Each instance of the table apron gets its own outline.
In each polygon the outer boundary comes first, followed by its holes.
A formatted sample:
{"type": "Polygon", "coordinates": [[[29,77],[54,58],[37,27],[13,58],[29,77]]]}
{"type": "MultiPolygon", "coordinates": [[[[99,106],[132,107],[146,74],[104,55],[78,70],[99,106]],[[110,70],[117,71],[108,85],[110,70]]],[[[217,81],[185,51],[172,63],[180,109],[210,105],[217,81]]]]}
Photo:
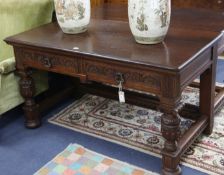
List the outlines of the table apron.
{"type": "Polygon", "coordinates": [[[213,48],[211,47],[205,51],[201,53],[201,54],[197,56],[197,59],[193,59],[195,60],[190,64],[184,68],[182,72],[180,72],[180,74],[181,90],[182,90],[196,79],[200,77],[201,74],[213,64],[212,51],[213,48]]]}
{"type": "Polygon", "coordinates": [[[17,62],[21,64],[27,68],[35,68],[40,70],[44,70],[50,72],[54,72],[75,77],[78,77],[82,80],[90,81],[94,81],[102,83],[114,85],[118,85],[119,81],[117,80],[117,76],[121,75],[124,80],[122,84],[124,88],[128,88],[148,92],[153,93],[158,95],[162,94],[162,88],[164,81],[170,76],[176,78],[175,74],[169,74],[157,71],[151,70],[145,66],[131,64],[115,61],[105,60],[92,57],[90,58],[86,56],[75,56],[59,54],[31,49],[24,49],[24,48],[17,51],[21,52],[17,58],[17,62]]]}

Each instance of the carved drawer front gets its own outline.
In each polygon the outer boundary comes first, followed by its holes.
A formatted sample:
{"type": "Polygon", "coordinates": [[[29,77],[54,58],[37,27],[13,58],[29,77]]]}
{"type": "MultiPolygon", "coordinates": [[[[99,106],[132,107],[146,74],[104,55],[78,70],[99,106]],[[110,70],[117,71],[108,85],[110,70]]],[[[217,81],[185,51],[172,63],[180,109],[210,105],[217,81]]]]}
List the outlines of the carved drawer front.
{"type": "Polygon", "coordinates": [[[63,73],[70,75],[76,75],[78,71],[78,68],[77,59],[70,57],[59,55],[55,55],[46,53],[29,51],[24,51],[23,63],[28,66],[32,66],[31,67],[45,70],[54,72],[63,73]]]}
{"type": "Polygon", "coordinates": [[[162,77],[158,74],[154,73],[154,72],[132,67],[127,67],[125,64],[121,65],[106,63],[96,62],[88,61],[90,62],[86,62],[85,67],[87,76],[89,80],[98,81],[98,82],[107,83],[113,85],[118,85],[120,80],[124,82],[122,83],[125,88],[132,88],[138,90],[153,92],[158,94],[160,92],[161,88],[161,81],[162,77]]]}

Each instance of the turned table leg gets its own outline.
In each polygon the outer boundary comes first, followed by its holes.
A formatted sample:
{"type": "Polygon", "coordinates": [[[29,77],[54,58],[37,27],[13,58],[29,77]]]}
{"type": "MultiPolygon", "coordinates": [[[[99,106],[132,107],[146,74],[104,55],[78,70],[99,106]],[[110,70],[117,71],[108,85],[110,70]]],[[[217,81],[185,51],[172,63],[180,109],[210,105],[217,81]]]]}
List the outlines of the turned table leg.
{"type": "Polygon", "coordinates": [[[174,152],[178,149],[177,145],[177,141],[180,136],[180,127],[179,129],[180,121],[180,117],[178,113],[178,105],[167,105],[161,104],[161,109],[164,114],[162,115],[161,122],[161,129],[162,135],[165,139],[164,147],[162,151],[162,174],[165,175],[177,175],[181,174],[181,170],[179,165],[180,159],[180,157],[175,157],[174,152]]]}
{"type": "Polygon", "coordinates": [[[25,113],[25,126],[28,128],[36,128],[40,126],[41,122],[40,123],[39,106],[35,103],[34,99],[35,91],[35,85],[32,77],[31,76],[32,72],[24,69],[25,70],[18,70],[18,74],[20,75],[20,79],[19,83],[20,87],[20,92],[25,101],[23,108],[23,109],[25,113]]]}

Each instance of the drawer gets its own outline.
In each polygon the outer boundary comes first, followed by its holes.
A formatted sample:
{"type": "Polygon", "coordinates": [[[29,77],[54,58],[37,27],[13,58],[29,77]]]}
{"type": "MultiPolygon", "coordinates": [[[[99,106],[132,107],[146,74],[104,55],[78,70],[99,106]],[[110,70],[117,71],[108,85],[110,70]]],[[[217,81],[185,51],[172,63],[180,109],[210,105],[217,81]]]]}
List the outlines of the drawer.
{"type": "Polygon", "coordinates": [[[87,75],[88,80],[114,85],[118,85],[120,79],[123,79],[124,83],[123,84],[124,88],[129,88],[143,91],[147,91],[153,93],[159,94],[161,90],[161,86],[162,76],[152,71],[150,71],[134,67],[128,66],[125,64],[117,64],[112,62],[110,63],[95,62],[91,61],[87,61],[85,64],[86,75],[87,75]]]}
{"type": "Polygon", "coordinates": [[[23,53],[23,64],[26,66],[30,66],[30,67],[44,70],[49,71],[66,74],[71,75],[76,75],[78,71],[78,66],[77,59],[75,58],[62,55],[56,55],[34,51],[25,50],[23,53]]]}

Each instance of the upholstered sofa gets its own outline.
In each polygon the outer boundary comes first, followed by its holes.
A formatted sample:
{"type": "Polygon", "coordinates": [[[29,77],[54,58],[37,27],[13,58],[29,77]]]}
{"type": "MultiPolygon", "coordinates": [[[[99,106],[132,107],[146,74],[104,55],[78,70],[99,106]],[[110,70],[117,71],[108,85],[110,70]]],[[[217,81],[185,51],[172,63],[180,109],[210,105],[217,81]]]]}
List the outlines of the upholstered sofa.
{"type": "MultiPolygon", "coordinates": [[[[0,2],[0,115],[20,104],[23,103],[23,98],[20,96],[18,83],[19,77],[15,73],[15,61],[13,53],[13,49],[3,41],[6,37],[22,32],[41,25],[50,22],[52,17],[53,7],[53,1],[51,0],[8,0],[0,2]]],[[[36,83],[36,92],[39,93],[45,91],[48,87],[47,78],[47,74],[40,72],[34,73],[33,77],[36,83]]]]}

